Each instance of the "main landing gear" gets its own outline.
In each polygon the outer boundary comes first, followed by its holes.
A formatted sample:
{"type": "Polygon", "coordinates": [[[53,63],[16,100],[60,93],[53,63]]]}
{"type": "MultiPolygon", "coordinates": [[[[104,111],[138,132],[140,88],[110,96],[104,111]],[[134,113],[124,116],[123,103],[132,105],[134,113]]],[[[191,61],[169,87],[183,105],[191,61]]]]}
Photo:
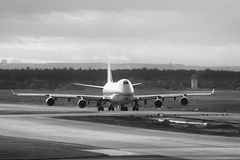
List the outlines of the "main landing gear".
{"type": "MultiPolygon", "coordinates": [[[[104,107],[103,106],[102,101],[98,101],[97,103],[98,111],[104,111],[104,107]]],[[[123,111],[128,111],[128,107],[126,107],[126,106],[122,104],[121,106],[120,104],[120,110],[123,111]]],[[[135,103],[134,107],[131,109],[134,111],[139,111],[139,107],[138,103],[135,103]]],[[[108,111],[114,111],[115,110],[114,105],[110,103],[108,109],[108,111]]]]}
{"type": "Polygon", "coordinates": [[[108,110],[109,111],[114,111],[114,106],[111,104],[110,103],[108,110]]]}
{"type": "Polygon", "coordinates": [[[103,106],[99,106],[101,107],[98,107],[98,111],[104,111],[104,107],[103,106]]]}
{"type": "Polygon", "coordinates": [[[102,102],[100,101],[97,102],[98,111],[104,111],[104,107],[102,106],[102,102]]]}
{"type": "Polygon", "coordinates": [[[123,111],[128,111],[128,107],[127,107],[123,105],[122,104],[120,110],[123,111]]]}

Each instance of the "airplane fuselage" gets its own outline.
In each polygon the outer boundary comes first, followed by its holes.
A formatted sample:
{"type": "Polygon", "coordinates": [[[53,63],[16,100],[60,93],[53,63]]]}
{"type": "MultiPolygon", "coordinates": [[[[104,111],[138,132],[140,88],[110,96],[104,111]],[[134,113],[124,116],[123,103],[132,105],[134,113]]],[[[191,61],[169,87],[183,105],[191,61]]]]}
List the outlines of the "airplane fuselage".
{"type": "Polygon", "coordinates": [[[109,82],[104,85],[103,92],[103,99],[106,100],[110,101],[112,104],[117,105],[124,105],[132,102],[134,98],[134,89],[132,83],[127,79],[122,79],[117,82],[109,82]]]}

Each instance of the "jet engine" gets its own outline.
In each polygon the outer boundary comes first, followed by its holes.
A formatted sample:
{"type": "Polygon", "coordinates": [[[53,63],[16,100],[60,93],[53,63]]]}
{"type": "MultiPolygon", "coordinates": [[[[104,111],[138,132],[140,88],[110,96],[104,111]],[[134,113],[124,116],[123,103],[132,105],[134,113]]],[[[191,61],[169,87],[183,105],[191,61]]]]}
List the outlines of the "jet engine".
{"type": "Polygon", "coordinates": [[[156,99],[154,103],[155,107],[155,108],[159,108],[162,107],[163,103],[161,99],[156,99]]]}
{"type": "Polygon", "coordinates": [[[190,100],[186,97],[182,97],[180,100],[181,105],[184,106],[188,105],[189,101],[190,100]]]}
{"type": "Polygon", "coordinates": [[[55,103],[55,99],[51,97],[50,97],[46,99],[46,104],[49,106],[53,106],[55,103]]]}
{"type": "Polygon", "coordinates": [[[86,107],[87,103],[84,99],[80,99],[77,103],[80,108],[82,108],[86,107]]]}

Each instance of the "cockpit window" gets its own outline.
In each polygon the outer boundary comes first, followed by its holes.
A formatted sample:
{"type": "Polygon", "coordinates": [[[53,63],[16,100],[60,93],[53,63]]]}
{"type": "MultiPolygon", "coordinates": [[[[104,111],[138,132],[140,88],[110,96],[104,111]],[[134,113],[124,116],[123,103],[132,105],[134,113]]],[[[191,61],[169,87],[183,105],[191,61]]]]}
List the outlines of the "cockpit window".
{"type": "Polygon", "coordinates": [[[123,84],[129,84],[128,81],[124,81],[123,84]]]}

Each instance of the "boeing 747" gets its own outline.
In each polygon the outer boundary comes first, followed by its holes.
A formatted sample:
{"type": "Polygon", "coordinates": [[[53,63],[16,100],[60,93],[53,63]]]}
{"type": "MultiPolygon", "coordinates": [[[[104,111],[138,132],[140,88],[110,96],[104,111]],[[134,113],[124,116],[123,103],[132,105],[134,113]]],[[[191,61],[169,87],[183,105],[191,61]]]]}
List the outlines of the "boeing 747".
{"type": "Polygon", "coordinates": [[[69,102],[72,99],[77,99],[78,101],[77,103],[80,108],[83,108],[87,106],[88,102],[93,101],[97,101],[97,107],[99,112],[104,110],[103,104],[107,102],[109,103],[108,110],[110,111],[114,111],[115,107],[119,106],[121,111],[127,111],[128,109],[127,104],[133,104],[132,111],[139,111],[139,101],[144,101],[145,106],[148,100],[155,100],[154,104],[157,109],[163,106],[163,100],[166,98],[174,98],[172,99],[180,98],[180,104],[183,106],[187,105],[189,102],[188,96],[210,96],[214,94],[214,90],[211,92],[201,93],[203,92],[195,93],[188,93],[166,94],[143,95],[134,95],[134,86],[140,85],[141,83],[132,84],[130,80],[126,79],[122,79],[116,82],[113,81],[112,74],[109,61],[108,63],[107,76],[107,83],[103,86],[92,85],[79,83],[74,83],[74,85],[89,87],[95,88],[102,89],[102,95],[90,95],[58,94],[52,94],[46,93],[48,94],[36,93],[16,93],[12,90],[13,95],[18,96],[30,96],[47,97],[46,102],[47,106],[53,106],[58,98],[63,98],[68,99],[69,102]]]}

